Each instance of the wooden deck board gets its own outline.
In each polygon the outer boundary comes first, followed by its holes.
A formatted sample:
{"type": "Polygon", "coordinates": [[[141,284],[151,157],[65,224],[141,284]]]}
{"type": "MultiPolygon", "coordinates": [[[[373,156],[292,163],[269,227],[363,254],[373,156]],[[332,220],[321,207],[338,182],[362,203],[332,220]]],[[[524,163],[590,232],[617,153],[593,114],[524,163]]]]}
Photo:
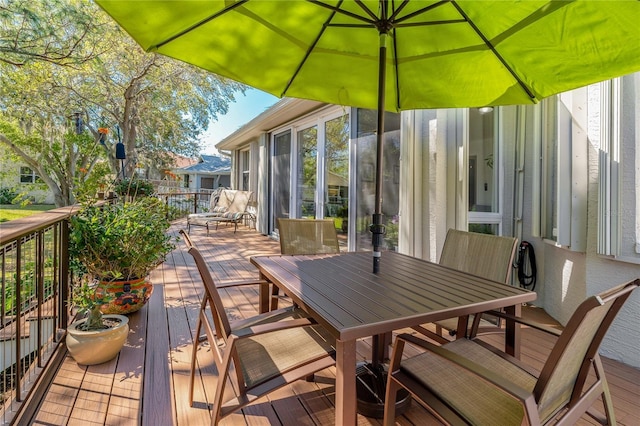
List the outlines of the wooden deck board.
{"type": "MultiPolygon", "coordinates": [[[[131,330],[126,345],[117,359],[101,366],[88,367],[78,366],[69,356],[65,359],[40,407],[33,424],[44,425],[146,425],[153,426],[210,424],[210,406],[218,379],[218,374],[207,342],[198,348],[197,365],[193,408],[188,404],[188,388],[192,344],[202,292],[201,281],[192,258],[186,253],[184,243],[178,242],[176,250],[151,274],[154,290],[150,302],[137,313],[130,315],[131,330]]],[[[222,421],[220,425],[332,425],[335,417],[335,367],[316,373],[315,382],[299,381],[276,392],[222,421]]],[[[250,256],[279,253],[279,243],[241,225],[234,235],[232,227],[221,227],[207,236],[204,228],[192,227],[192,238],[207,260],[214,278],[220,280],[258,278],[258,273],[248,260],[250,256]]],[[[619,425],[640,425],[640,371],[608,359],[603,359],[619,425]]],[[[245,318],[257,314],[258,287],[227,288],[220,292],[231,319],[245,318]]],[[[524,329],[522,343],[522,359],[536,368],[540,368],[553,343],[547,336],[535,330],[524,329]]],[[[414,402],[408,411],[395,422],[399,425],[434,425],[439,423],[429,413],[414,402]]],[[[364,360],[370,356],[371,346],[369,338],[357,342],[357,360],[364,360]]],[[[381,421],[358,415],[358,425],[380,425],[381,421]]],[[[485,340],[499,344],[501,334],[486,335],[485,340]]],[[[531,312],[537,319],[549,320],[540,309],[531,312]]],[[[585,417],[578,423],[585,426],[594,423],[585,417]]],[[[171,229],[176,232],[185,224],[179,223],[171,229]]],[[[414,350],[407,348],[407,354],[412,355],[414,350]]]]}

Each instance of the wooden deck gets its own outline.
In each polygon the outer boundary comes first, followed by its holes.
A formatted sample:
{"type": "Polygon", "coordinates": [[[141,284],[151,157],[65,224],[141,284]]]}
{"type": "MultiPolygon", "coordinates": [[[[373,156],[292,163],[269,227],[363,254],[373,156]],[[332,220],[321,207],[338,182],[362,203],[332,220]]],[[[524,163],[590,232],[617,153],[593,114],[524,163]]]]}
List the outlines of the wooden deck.
{"type": "MultiPolygon", "coordinates": [[[[194,408],[188,405],[188,383],[192,340],[202,291],[198,273],[182,242],[178,242],[177,248],[152,275],[154,291],[149,303],[137,313],[130,315],[131,331],[126,345],[117,358],[110,362],[90,367],[79,366],[67,355],[32,423],[39,425],[203,425],[211,423],[208,404],[215,389],[217,374],[212,357],[205,346],[198,355],[199,371],[196,382],[194,408]]],[[[334,388],[335,368],[330,368],[317,374],[315,382],[300,381],[273,394],[263,400],[224,420],[221,424],[250,425],[332,425],[334,420],[334,388]]],[[[207,236],[204,228],[193,228],[191,236],[208,260],[214,277],[220,279],[257,277],[257,273],[248,260],[250,256],[279,253],[278,243],[242,225],[234,235],[232,227],[223,227],[207,236]]],[[[640,371],[610,360],[603,359],[612,392],[617,419],[620,425],[640,425],[640,371]]],[[[257,314],[257,289],[236,289],[225,290],[223,295],[231,319],[246,317],[257,314]]],[[[537,330],[525,329],[523,333],[522,359],[539,368],[552,344],[551,340],[537,330]]],[[[422,425],[437,424],[436,420],[414,402],[409,411],[396,421],[401,425],[422,425]]],[[[359,359],[366,359],[370,346],[366,340],[358,343],[359,359]]],[[[552,319],[539,309],[526,309],[528,313],[552,324],[552,319]]],[[[381,421],[359,416],[358,425],[380,425],[381,421]]],[[[177,232],[184,224],[177,223],[172,229],[177,232]]],[[[587,418],[580,424],[596,424],[587,418]]],[[[499,342],[498,336],[487,338],[499,342]]]]}

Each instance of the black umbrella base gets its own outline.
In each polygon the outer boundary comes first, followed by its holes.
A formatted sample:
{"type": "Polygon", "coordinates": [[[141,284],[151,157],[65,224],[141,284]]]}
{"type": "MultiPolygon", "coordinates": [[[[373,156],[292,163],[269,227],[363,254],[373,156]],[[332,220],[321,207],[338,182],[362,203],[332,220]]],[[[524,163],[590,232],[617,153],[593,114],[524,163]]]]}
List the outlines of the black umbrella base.
{"type": "MultiPolygon", "coordinates": [[[[375,365],[365,362],[357,363],[356,370],[356,383],[357,409],[359,413],[367,417],[376,418],[380,419],[384,417],[384,408],[386,385],[388,368],[384,365],[375,365]]],[[[397,393],[396,408],[396,416],[403,414],[409,408],[411,401],[411,397],[409,393],[406,389],[402,389],[397,393]]]]}

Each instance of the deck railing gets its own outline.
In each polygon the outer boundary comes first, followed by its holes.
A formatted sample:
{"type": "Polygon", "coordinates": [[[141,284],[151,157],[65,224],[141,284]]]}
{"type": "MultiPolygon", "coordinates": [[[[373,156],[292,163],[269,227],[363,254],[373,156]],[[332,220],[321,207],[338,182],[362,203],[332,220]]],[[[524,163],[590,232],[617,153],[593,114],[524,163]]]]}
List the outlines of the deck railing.
{"type": "Polygon", "coordinates": [[[171,220],[175,220],[186,216],[191,213],[197,213],[208,212],[209,210],[211,196],[216,196],[217,192],[208,190],[210,191],[190,192],[166,192],[157,194],[158,198],[162,199],[165,203],[167,211],[167,217],[171,220]]]}
{"type": "MultiPolygon", "coordinates": [[[[77,212],[78,207],[64,207],[0,224],[0,368],[0,424],[11,424],[22,418],[30,418],[29,410],[33,410],[37,405],[29,402],[39,400],[62,361],[66,352],[62,344],[67,326],[72,319],[68,304],[71,278],[70,274],[68,244],[70,217],[77,212]]],[[[168,218],[173,221],[190,213],[207,212],[210,204],[211,191],[197,192],[173,192],[156,194],[165,204],[168,218]]]]}
{"type": "Polygon", "coordinates": [[[67,305],[69,285],[68,220],[78,210],[73,207],[65,207],[0,224],[0,261],[1,267],[0,314],[0,393],[2,400],[0,407],[0,423],[11,424],[27,400],[32,397],[38,383],[51,365],[63,358],[58,349],[69,321],[69,313],[67,305]]]}

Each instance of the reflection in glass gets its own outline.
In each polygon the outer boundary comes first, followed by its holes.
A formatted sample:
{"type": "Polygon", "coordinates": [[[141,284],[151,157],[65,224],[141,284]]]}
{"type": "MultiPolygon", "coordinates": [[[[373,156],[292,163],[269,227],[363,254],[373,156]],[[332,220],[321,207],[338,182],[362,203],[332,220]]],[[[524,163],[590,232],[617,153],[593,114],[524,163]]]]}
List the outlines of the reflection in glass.
{"type": "Polygon", "coordinates": [[[497,177],[498,167],[494,167],[494,163],[497,159],[497,149],[498,145],[495,141],[494,121],[495,109],[489,109],[483,112],[473,107],[469,112],[469,147],[468,170],[468,198],[469,212],[488,212],[497,213],[499,208],[497,192],[498,176],[497,177]]]}
{"type": "MultiPolygon", "coordinates": [[[[372,237],[368,227],[371,222],[371,216],[375,208],[375,177],[377,112],[373,110],[358,109],[355,132],[356,154],[356,204],[357,208],[356,241],[356,250],[372,250],[372,237]]],[[[399,215],[399,181],[400,159],[400,114],[385,112],[385,121],[384,149],[383,168],[383,202],[382,206],[383,220],[387,228],[383,250],[396,250],[398,243],[399,215]]]]}
{"type": "Polygon", "coordinates": [[[334,218],[336,228],[343,233],[348,233],[349,160],[348,142],[349,138],[349,128],[348,115],[344,115],[325,122],[325,155],[326,161],[324,198],[325,206],[325,218],[334,218]]]}
{"type": "Polygon", "coordinates": [[[289,218],[290,184],[290,168],[291,146],[291,132],[285,132],[274,137],[273,172],[274,176],[272,189],[274,208],[274,228],[277,228],[277,218],[289,218]]]}
{"type": "Polygon", "coordinates": [[[297,178],[296,217],[301,218],[316,218],[315,192],[316,190],[317,156],[318,151],[317,148],[318,143],[317,136],[317,127],[311,127],[298,132],[298,165],[297,178]]]}

